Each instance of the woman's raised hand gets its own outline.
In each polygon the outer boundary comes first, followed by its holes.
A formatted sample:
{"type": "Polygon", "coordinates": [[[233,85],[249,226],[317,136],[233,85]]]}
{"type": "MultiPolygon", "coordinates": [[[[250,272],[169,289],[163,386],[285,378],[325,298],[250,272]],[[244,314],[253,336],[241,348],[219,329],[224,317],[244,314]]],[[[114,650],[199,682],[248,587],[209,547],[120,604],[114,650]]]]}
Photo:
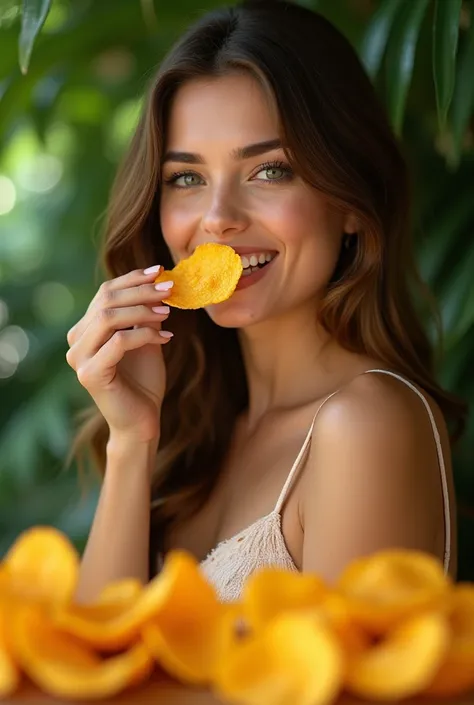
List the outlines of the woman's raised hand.
{"type": "Polygon", "coordinates": [[[169,293],[172,283],[166,282],[155,285],[154,280],[158,276],[159,266],[144,270],[135,270],[102,284],[83,317],[68,331],[67,340],[70,347],[66,355],[67,362],[76,372],[79,382],[86,388],[109,425],[111,436],[136,442],[146,442],[158,439],[160,431],[160,415],[166,381],[165,368],[161,346],[169,342],[172,334],[160,328],[169,315],[169,307],[163,306],[162,301],[169,293]]]}

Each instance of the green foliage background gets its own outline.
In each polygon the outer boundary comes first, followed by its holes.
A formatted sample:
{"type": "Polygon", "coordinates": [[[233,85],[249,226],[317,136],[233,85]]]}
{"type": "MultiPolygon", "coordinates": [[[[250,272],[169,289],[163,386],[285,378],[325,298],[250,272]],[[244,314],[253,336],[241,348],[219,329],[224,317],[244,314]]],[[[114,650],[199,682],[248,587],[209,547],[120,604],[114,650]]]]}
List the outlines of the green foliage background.
{"type": "MultiPolygon", "coordinates": [[[[177,36],[201,11],[222,4],[213,0],[161,0],[22,0],[0,0],[0,556],[26,526],[42,523],[53,524],[69,534],[79,548],[83,546],[97,498],[97,483],[81,493],[75,467],[66,472],[62,468],[73,433],[73,414],[89,401],[65,360],[67,331],[83,313],[102,278],[95,265],[99,227],[113,174],[137,118],[143,90],[164,53],[177,36]]],[[[471,281],[474,273],[474,130],[474,0],[303,0],[333,21],[357,47],[386,105],[412,167],[416,201],[415,226],[420,267],[440,304],[445,337],[438,378],[450,389],[474,402],[474,288],[471,281]]],[[[474,580],[474,474],[473,467],[474,425],[471,418],[466,436],[455,452],[455,471],[460,514],[460,578],[474,580]]]]}

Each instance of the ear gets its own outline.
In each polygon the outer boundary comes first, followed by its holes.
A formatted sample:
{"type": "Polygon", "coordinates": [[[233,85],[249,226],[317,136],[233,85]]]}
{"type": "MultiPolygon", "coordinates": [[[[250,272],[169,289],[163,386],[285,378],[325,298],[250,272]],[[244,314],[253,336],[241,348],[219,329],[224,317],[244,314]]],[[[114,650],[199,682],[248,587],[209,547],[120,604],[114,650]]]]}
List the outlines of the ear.
{"type": "Polygon", "coordinates": [[[345,219],[344,224],[344,233],[349,234],[353,234],[357,233],[360,229],[360,224],[357,218],[354,213],[348,213],[345,219]]]}

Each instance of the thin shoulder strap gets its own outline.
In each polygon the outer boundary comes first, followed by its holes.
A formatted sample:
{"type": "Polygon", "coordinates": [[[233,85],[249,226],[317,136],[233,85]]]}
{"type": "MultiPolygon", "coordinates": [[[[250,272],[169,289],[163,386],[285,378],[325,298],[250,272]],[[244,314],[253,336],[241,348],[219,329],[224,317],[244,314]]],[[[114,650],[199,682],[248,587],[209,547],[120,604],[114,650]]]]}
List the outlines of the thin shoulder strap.
{"type": "Polygon", "coordinates": [[[394,372],[384,369],[372,369],[364,372],[364,374],[375,372],[389,375],[399,380],[413,390],[419,397],[422,401],[427,411],[431,424],[436,446],[441,477],[444,508],[445,532],[445,542],[444,565],[445,572],[447,572],[449,566],[451,549],[451,529],[450,516],[449,493],[442,445],[440,436],[434,416],[429,404],[425,397],[414,384],[402,376],[394,372]]]}
{"type": "Polygon", "coordinates": [[[274,512],[278,513],[280,512],[292,482],[306,456],[310,443],[315,422],[318,414],[320,410],[327,401],[340,390],[336,390],[325,398],[319,406],[314,416],[311,424],[303,444],[290,471],[286,481],[283,487],[274,509],[274,512]]]}

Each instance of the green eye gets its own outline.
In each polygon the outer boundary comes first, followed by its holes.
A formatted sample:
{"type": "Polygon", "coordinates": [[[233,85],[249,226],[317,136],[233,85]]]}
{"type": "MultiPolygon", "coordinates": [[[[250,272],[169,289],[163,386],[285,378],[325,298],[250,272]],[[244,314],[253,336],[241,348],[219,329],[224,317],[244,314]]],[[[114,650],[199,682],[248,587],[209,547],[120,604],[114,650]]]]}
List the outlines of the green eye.
{"type": "Polygon", "coordinates": [[[253,178],[264,182],[277,182],[284,181],[291,178],[291,170],[287,165],[276,163],[269,163],[261,166],[260,169],[253,178]]]}
{"type": "Polygon", "coordinates": [[[281,168],[277,167],[273,167],[271,168],[265,169],[267,176],[270,180],[282,178],[284,174],[284,170],[281,168]]]}
{"type": "Polygon", "coordinates": [[[181,176],[176,180],[176,183],[178,183],[180,179],[183,179],[183,183],[179,185],[189,186],[192,186],[196,185],[200,182],[199,177],[195,174],[189,173],[181,176]],[[197,181],[193,181],[194,178],[197,181]]]}

